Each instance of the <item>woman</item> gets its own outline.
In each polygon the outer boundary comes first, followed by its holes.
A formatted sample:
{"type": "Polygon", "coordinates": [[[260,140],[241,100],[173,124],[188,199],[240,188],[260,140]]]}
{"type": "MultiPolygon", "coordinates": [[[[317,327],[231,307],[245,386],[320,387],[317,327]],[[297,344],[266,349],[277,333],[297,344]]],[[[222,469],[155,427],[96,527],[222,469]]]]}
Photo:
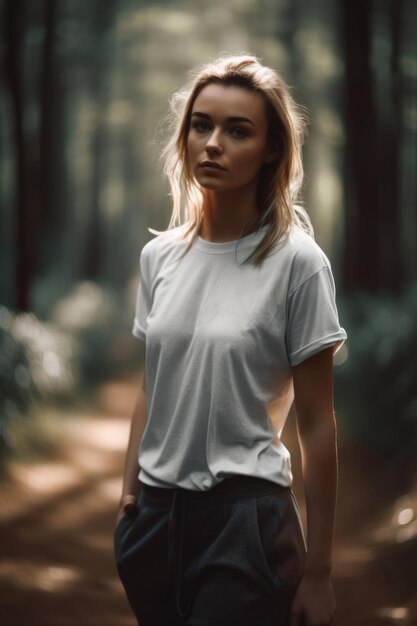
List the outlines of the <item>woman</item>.
{"type": "Polygon", "coordinates": [[[133,334],[146,345],[146,374],[133,415],[114,543],[118,572],[140,626],[253,626],[330,624],[334,615],[335,603],[330,577],[332,539],[337,483],[336,434],[333,404],[332,359],[347,337],[338,320],[333,276],[329,260],[315,241],[309,216],[296,202],[303,178],[301,147],[306,125],[301,110],[278,74],[251,55],[224,55],[196,71],[190,83],[171,100],[175,131],[161,154],[173,193],[173,213],[167,231],[161,232],[142,248],[133,334]],[[290,454],[279,438],[294,399],[302,456],[308,520],[308,547],[292,485],[290,454]]]}

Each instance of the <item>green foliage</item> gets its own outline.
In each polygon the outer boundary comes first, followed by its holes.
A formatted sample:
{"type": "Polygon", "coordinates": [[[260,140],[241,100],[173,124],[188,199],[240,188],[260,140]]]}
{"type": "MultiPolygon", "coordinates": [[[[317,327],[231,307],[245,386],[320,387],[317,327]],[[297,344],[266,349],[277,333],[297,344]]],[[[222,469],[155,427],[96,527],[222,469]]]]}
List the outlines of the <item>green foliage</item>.
{"type": "Polygon", "coordinates": [[[95,283],[86,281],[73,286],[70,292],[55,303],[48,320],[42,321],[32,313],[16,314],[0,305],[0,453],[12,453],[15,446],[12,433],[14,424],[26,422],[30,430],[31,405],[35,403],[57,403],[71,405],[94,385],[138,365],[138,344],[131,336],[131,321],[126,312],[123,295],[107,287],[101,287],[95,283]]]}
{"type": "Polygon", "coordinates": [[[119,342],[124,343],[121,333],[128,330],[128,321],[125,316],[123,304],[124,296],[108,285],[100,285],[91,281],[85,281],[74,285],[68,294],[57,302],[52,311],[51,318],[55,324],[73,338],[76,344],[76,358],[79,386],[85,389],[117,373],[118,367],[122,367],[125,354],[117,349],[119,342]]]}
{"type": "Polygon", "coordinates": [[[392,297],[376,297],[360,292],[339,305],[340,317],[348,334],[347,345],[348,355],[346,361],[335,370],[335,383],[337,387],[338,402],[342,407],[341,424],[345,432],[386,456],[387,460],[405,462],[416,458],[417,450],[417,370],[415,365],[417,348],[417,286],[413,286],[399,300],[392,297]]]}
{"type": "Polygon", "coordinates": [[[26,412],[31,399],[33,388],[32,381],[29,370],[29,362],[28,355],[23,342],[14,337],[12,325],[14,319],[12,315],[5,307],[1,306],[0,311],[0,448],[9,448],[11,444],[9,433],[9,426],[10,422],[26,412]]]}
{"type": "Polygon", "coordinates": [[[44,400],[69,400],[73,395],[77,382],[74,344],[73,340],[53,324],[49,322],[42,322],[32,313],[15,314],[2,305],[0,312],[0,451],[12,451],[14,444],[12,434],[13,426],[17,421],[26,419],[30,413],[30,408],[33,403],[44,400]]]}

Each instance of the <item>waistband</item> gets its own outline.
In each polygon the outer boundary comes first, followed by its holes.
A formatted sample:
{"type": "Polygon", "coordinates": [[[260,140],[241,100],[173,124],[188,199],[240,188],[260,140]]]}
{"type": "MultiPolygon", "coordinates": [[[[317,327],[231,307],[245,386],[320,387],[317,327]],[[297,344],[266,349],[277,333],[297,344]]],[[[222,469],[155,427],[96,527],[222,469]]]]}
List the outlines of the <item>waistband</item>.
{"type": "Polygon", "coordinates": [[[142,482],[143,502],[155,507],[168,510],[170,509],[176,495],[187,501],[187,505],[190,509],[239,501],[257,496],[289,492],[291,491],[291,487],[282,485],[264,478],[244,475],[235,475],[221,480],[218,484],[206,491],[186,489],[181,487],[171,488],[165,488],[152,486],[142,482]]]}

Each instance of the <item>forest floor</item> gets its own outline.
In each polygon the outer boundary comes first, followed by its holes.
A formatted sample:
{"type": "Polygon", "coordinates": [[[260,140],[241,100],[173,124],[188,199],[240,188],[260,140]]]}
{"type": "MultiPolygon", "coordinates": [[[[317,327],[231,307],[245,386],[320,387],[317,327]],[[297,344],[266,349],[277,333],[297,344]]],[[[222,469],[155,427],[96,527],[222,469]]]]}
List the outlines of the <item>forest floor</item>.
{"type": "MultiPolygon", "coordinates": [[[[118,577],[113,556],[113,531],[121,488],[124,457],[128,437],[130,416],[137,394],[139,374],[127,379],[102,385],[86,405],[58,413],[49,410],[40,416],[42,440],[38,457],[10,462],[6,478],[1,486],[0,525],[0,623],[5,626],[136,626],[118,577]],[[53,452],[45,453],[51,443],[53,452]]],[[[337,603],[337,614],[332,626],[417,626],[417,597],[413,598],[417,577],[417,483],[404,494],[386,494],[384,460],[339,437],[339,493],[334,545],[333,586],[337,603]]],[[[294,422],[289,420],[283,440],[293,456],[294,488],[305,523],[305,508],[301,485],[300,459],[294,422]]]]}

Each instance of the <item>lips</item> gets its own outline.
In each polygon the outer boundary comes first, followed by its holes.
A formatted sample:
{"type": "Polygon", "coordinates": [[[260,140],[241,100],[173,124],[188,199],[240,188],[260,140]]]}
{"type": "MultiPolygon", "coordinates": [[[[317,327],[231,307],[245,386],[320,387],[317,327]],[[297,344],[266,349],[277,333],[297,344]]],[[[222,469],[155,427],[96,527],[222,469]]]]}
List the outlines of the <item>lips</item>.
{"type": "Polygon", "coordinates": [[[205,161],[200,164],[201,167],[207,167],[215,169],[224,170],[226,170],[216,162],[209,161],[205,161]]]}

